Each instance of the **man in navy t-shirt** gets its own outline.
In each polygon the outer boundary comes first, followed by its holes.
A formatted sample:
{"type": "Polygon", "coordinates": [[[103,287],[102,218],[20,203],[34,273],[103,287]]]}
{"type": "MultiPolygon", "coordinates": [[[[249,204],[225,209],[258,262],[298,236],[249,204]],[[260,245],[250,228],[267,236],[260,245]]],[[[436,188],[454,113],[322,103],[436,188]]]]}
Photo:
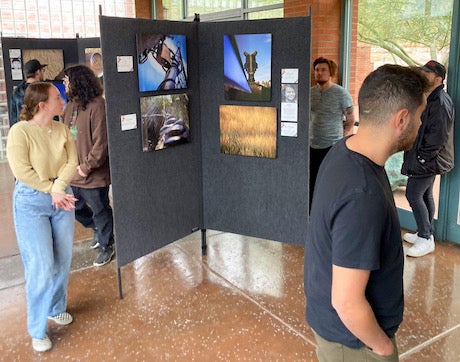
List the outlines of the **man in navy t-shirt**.
{"type": "Polygon", "coordinates": [[[427,87],[426,78],[420,73],[413,69],[396,65],[384,65],[368,75],[363,83],[358,97],[360,121],[360,128],[357,134],[339,141],[326,156],[320,168],[314,193],[305,252],[305,290],[307,301],[306,316],[309,324],[315,333],[318,345],[317,353],[320,361],[367,361],[384,357],[389,361],[398,361],[398,355],[395,334],[403,318],[403,265],[404,259],[400,226],[390,185],[384,167],[386,160],[394,153],[411,148],[421,123],[420,117],[426,105],[425,91],[427,87]]]}

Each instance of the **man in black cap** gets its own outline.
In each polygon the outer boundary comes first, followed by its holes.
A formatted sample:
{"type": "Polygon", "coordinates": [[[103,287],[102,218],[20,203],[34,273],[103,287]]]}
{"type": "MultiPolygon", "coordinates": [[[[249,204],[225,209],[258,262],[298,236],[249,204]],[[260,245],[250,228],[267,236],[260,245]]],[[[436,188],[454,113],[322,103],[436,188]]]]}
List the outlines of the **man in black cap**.
{"type": "Polygon", "coordinates": [[[26,81],[24,81],[15,88],[12,95],[10,105],[10,115],[9,117],[10,127],[19,121],[19,117],[21,109],[23,104],[25,92],[29,84],[39,81],[44,81],[43,70],[48,64],[42,64],[36,59],[32,59],[24,64],[24,70],[26,81]]]}
{"type": "Polygon", "coordinates": [[[404,234],[404,240],[414,245],[407,252],[407,256],[418,257],[426,255],[434,251],[433,221],[435,210],[435,205],[433,195],[433,186],[436,175],[441,175],[450,171],[454,166],[453,130],[454,108],[451,98],[443,89],[446,70],[444,66],[436,61],[430,60],[421,69],[428,80],[430,88],[427,94],[427,106],[421,117],[422,124],[419,129],[417,138],[411,150],[405,152],[404,159],[401,172],[409,177],[406,189],[406,196],[412,209],[417,226],[416,233],[408,233],[404,234]]]}

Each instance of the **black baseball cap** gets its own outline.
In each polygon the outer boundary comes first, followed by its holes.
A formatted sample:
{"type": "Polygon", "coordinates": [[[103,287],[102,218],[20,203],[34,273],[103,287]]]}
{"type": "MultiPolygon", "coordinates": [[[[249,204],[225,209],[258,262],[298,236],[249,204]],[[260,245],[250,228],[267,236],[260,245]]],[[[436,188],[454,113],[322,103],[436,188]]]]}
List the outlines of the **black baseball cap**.
{"type": "Polygon", "coordinates": [[[38,70],[42,69],[48,65],[46,64],[41,64],[37,59],[34,59],[30,60],[24,64],[24,67],[26,74],[33,74],[38,70]]]}
{"type": "Polygon", "coordinates": [[[433,72],[444,80],[445,79],[446,71],[445,67],[440,63],[434,60],[429,60],[422,68],[423,70],[429,72],[433,72]]]}

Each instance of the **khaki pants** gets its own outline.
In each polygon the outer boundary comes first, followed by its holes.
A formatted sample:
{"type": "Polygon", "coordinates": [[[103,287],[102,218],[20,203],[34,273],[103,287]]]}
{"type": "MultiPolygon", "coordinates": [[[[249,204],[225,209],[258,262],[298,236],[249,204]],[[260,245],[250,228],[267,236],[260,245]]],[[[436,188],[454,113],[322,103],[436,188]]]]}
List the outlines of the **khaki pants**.
{"type": "Polygon", "coordinates": [[[320,362],[379,362],[383,361],[388,362],[398,362],[399,360],[396,340],[393,336],[392,341],[394,345],[394,353],[390,356],[380,356],[374,353],[372,350],[365,346],[359,349],[353,349],[339,343],[330,342],[320,337],[317,333],[313,331],[315,335],[317,343],[317,356],[320,362]]]}

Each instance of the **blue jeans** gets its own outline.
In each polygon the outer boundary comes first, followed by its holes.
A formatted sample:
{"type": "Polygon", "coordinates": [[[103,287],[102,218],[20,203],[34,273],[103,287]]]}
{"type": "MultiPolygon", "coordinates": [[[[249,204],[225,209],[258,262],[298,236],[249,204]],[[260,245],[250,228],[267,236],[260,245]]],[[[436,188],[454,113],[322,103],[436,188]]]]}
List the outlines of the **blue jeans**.
{"type": "Polygon", "coordinates": [[[427,239],[429,239],[434,232],[433,222],[435,211],[435,205],[433,195],[433,185],[435,180],[435,176],[430,176],[426,177],[409,177],[406,188],[406,197],[412,209],[417,226],[417,230],[418,236],[427,239]]]}
{"type": "Polygon", "coordinates": [[[75,196],[78,200],[75,205],[76,205],[75,214],[77,221],[87,228],[91,228],[95,230],[95,235],[100,245],[101,250],[104,250],[113,245],[114,240],[113,231],[113,215],[109,200],[109,186],[91,189],[72,186],[73,191],[75,196]]]}
{"type": "MultiPolygon", "coordinates": [[[[74,210],[66,211],[60,209],[56,210],[52,205],[51,195],[31,188],[20,181],[16,181],[13,197],[13,209],[16,234],[19,249],[24,266],[26,287],[28,326],[28,332],[32,338],[42,338],[46,335],[47,316],[53,316],[66,311],[68,281],[72,256],[72,252],[74,233],[75,217],[74,210]]],[[[66,193],[72,193],[69,186],[66,193]]]]}

